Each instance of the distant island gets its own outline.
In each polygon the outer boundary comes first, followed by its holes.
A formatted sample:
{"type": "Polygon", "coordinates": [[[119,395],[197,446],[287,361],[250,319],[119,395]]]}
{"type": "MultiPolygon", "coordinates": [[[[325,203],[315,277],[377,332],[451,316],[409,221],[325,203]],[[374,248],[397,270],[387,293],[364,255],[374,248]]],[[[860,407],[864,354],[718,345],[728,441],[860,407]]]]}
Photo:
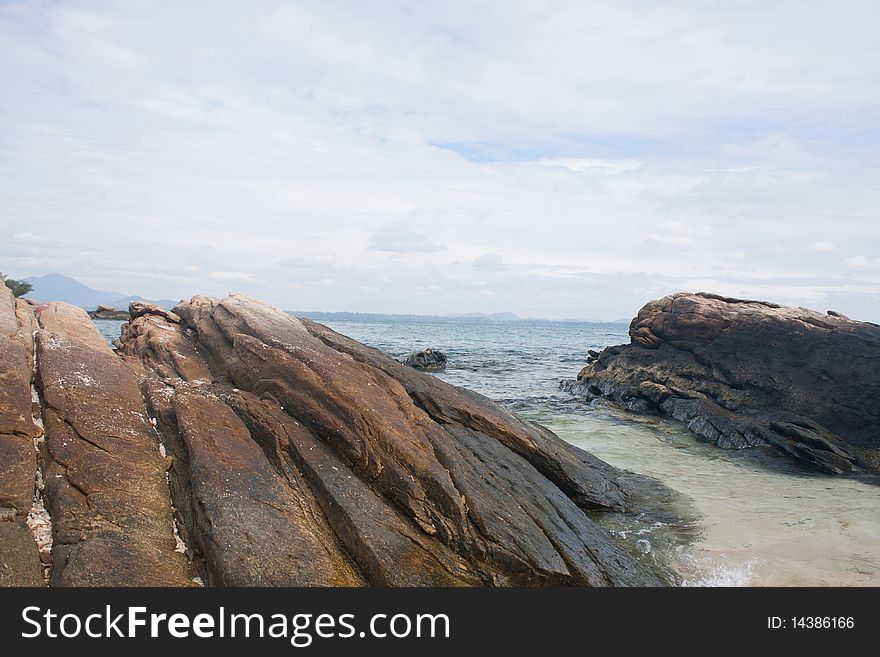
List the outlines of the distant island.
{"type": "MultiPolygon", "coordinates": [[[[32,285],[34,289],[27,295],[31,300],[58,301],[78,306],[88,311],[95,311],[100,305],[125,311],[131,301],[152,303],[167,309],[172,309],[180,301],[169,299],[151,299],[136,295],[129,295],[119,292],[98,290],[90,287],[71,277],[58,273],[53,273],[42,276],[32,276],[22,279],[32,285]]],[[[447,315],[430,315],[336,311],[302,310],[285,309],[290,315],[322,321],[438,321],[511,322],[550,322],[604,324],[628,324],[630,320],[599,321],[587,319],[569,319],[553,320],[542,318],[523,318],[512,312],[483,313],[477,312],[447,315]]]]}
{"type": "Polygon", "coordinates": [[[27,296],[33,300],[60,301],[81,307],[87,310],[93,310],[102,305],[122,309],[126,309],[131,301],[147,301],[169,309],[179,302],[169,299],[162,299],[152,300],[136,295],[128,295],[120,292],[96,290],[87,286],[73,278],[57,273],[53,273],[43,276],[33,276],[23,279],[34,287],[27,296]]]}

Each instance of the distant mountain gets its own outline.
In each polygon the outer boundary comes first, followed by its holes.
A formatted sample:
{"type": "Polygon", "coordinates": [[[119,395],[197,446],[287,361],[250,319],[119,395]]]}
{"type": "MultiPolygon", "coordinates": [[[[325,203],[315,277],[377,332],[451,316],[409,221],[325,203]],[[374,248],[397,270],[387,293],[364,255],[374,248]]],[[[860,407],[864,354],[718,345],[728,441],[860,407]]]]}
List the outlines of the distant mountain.
{"type": "MultiPolygon", "coordinates": [[[[127,309],[129,301],[136,300],[150,301],[139,296],[128,296],[121,292],[97,290],[89,287],[74,279],[58,273],[54,273],[43,276],[37,276],[29,277],[24,280],[32,284],[33,289],[26,297],[38,301],[60,301],[79,306],[89,310],[95,309],[99,305],[106,305],[121,309],[127,309]]],[[[166,299],[151,302],[167,308],[173,307],[177,302],[166,299]]]]}
{"type": "Polygon", "coordinates": [[[115,300],[124,297],[124,293],[98,290],[89,287],[72,278],[56,273],[43,276],[37,276],[24,279],[32,285],[33,289],[27,296],[33,300],[46,301],[61,301],[86,308],[91,309],[101,304],[110,304],[115,300]]]}
{"type": "Polygon", "coordinates": [[[476,312],[468,313],[454,315],[450,315],[450,317],[474,319],[486,319],[496,321],[522,321],[522,318],[511,312],[503,312],[487,314],[476,312]]]}
{"type": "Polygon", "coordinates": [[[119,309],[126,309],[131,301],[142,301],[156,304],[167,309],[172,309],[180,301],[176,301],[169,299],[165,299],[153,300],[147,299],[138,295],[132,295],[121,298],[104,305],[109,305],[119,309]]]}

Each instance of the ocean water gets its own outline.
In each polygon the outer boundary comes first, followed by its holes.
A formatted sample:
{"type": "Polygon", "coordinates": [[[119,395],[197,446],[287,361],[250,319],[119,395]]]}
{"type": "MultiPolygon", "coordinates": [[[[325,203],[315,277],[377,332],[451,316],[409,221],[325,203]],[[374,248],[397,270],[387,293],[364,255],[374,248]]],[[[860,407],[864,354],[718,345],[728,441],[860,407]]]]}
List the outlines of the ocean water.
{"type": "MultiPolygon", "coordinates": [[[[503,403],[524,417],[542,423],[563,438],[616,466],[654,478],[681,494],[675,501],[681,520],[607,514],[602,522],[642,553],[658,555],[678,572],[684,584],[701,586],[812,585],[880,585],[880,485],[814,474],[768,450],[723,450],[698,440],[680,425],[663,419],[636,415],[602,402],[588,403],[559,390],[559,380],[573,378],[586,362],[587,350],[628,342],[627,325],[537,321],[507,322],[424,318],[384,320],[366,318],[357,320],[319,320],[330,328],[397,357],[429,346],[445,352],[449,360],[447,371],[435,375],[455,385],[467,387],[503,403]]],[[[118,336],[121,322],[97,322],[108,340],[118,336]]]]}

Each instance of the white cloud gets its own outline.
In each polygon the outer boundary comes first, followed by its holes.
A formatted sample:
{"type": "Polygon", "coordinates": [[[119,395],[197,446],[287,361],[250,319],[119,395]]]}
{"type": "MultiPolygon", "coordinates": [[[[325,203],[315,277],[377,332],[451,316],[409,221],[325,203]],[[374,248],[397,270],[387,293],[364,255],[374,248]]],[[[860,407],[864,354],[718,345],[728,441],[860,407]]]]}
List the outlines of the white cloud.
{"type": "Polygon", "coordinates": [[[879,3],[865,1],[833,6],[821,3],[573,3],[549,7],[545,2],[408,4],[266,1],[257,11],[236,3],[187,2],[157,13],[152,3],[66,2],[0,4],[2,112],[0,151],[0,263],[15,276],[61,271],[103,287],[159,298],[224,293],[231,282],[284,307],[430,312],[438,302],[423,291],[437,285],[447,312],[510,310],[520,315],[618,317],[630,315],[648,298],[691,281],[797,303],[830,302],[850,316],[880,320],[875,252],[880,254],[877,114],[880,109],[879,3]]]}
{"type": "Polygon", "coordinates": [[[10,237],[12,242],[27,244],[32,243],[36,243],[42,241],[42,236],[29,232],[17,232],[10,237]]]}
{"type": "Polygon", "coordinates": [[[255,281],[255,277],[251,274],[235,271],[215,271],[210,274],[211,278],[218,281],[241,282],[255,281]]]}
{"type": "Polygon", "coordinates": [[[556,166],[565,168],[578,173],[594,173],[610,175],[615,175],[634,170],[641,166],[642,162],[635,160],[607,160],[584,158],[543,158],[537,161],[540,165],[547,166],[556,166]]]}
{"type": "Polygon", "coordinates": [[[372,250],[397,253],[427,253],[447,250],[446,246],[436,241],[434,237],[425,231],[419,231],[404,223],[397,223],[383,226],[376,231],[370,239],[368,248],[372,250]]]}
{"type": "Polygon", "coordinates": [[[498,269],[504,266],[503,257],[495,253],[486,253],[474,259],[472,263],[473,266],[478,269],[485,269],[487,270],[498,269]]]}
{"type": "Polygon", "coordinates": [[[880,258],[871,258],[861,255],[847,258],[846,261],[847,266],[853,269],[876,272],[880,272],[880,258]]]}
{"type": "Polygon", "coordinates": [[[648,234],[647,238],[649,242],[662,245],[673,246],[686,246],[694,244],[697,238],[708,235],[712,232],[708,226],[701,226],[691,227],[686,225],[681,221],[667,221],[661,223],[657,226],[658,230],[648,234]]]}

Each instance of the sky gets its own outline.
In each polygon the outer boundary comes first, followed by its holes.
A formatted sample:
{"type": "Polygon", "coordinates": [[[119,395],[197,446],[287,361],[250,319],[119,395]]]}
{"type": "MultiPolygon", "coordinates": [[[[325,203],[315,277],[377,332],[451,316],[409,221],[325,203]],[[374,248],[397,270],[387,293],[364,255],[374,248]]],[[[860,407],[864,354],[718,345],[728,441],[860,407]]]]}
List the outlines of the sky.
{"type": "Polygon", "coordinates": [[[242,291],[287,309],[435,314],[510,311],[526,317],[610,320],[632,317],[644,302],[677,291],[704,291],[838,312],[880,323],[880,2],[862,1],[517,2],[272,2],[0,2],[0,270],[19,277],[61,272],[94,287],[159,299],[242,291]]]}

